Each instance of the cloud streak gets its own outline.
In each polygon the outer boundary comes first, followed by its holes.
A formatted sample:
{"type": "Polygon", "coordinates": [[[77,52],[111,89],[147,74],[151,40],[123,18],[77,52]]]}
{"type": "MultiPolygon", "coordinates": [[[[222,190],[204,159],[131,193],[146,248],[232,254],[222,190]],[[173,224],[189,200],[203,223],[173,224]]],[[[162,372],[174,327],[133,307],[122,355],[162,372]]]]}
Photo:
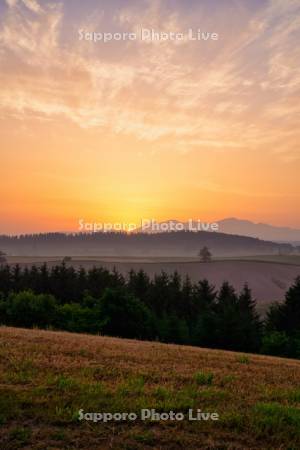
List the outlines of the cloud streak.
{"type": "MultiPolygon", "coordinates": [[[[180,46],[170,42],[151,44],[140,42],[111,44],[110,48],[88,42],[79,43],[76,25],[70,24],[63,12],[63,4],[33,0],[7,0],[7,9],[2,19],[0,35],[0,54],[1,72],[0,103],[2,116],[14,114],[23,121],[29,113],[41,117],[46,116],[55,122],[63,118],[85,129],[104,127],[117,135],[132,135],[141,140],[156,141],[159,148],[161,139],[168,138],[170,145],[176,150],[229,148],[242,150],[262,148],[274,152],[274,143],[283,150],[275,155],[285,155],[285,162],[296,157],[295,143],[299,138],[299,131],[294,128],[295,118],[300,112],[300,102],[295,101],[295,96],[299,96],[300,73],[299,68],[299,46],[295,45],[299,35],[299,3],[291,0],[283,2],[271,0],[262,8],[245,10],[240,2],[240,22],[226,15],[226,8],[204,20],[202,26],[221,30],[219,43],[202,43],[186,42],[180,46]],[[228,24],[224,28],[224,17],[228,24]]],[[[168,10],[161,1],[143,3],[133,2],[110,15],[104,3],[102,14],[87,14],[77,26],[88,28],[97,24],[116,27],[121,31],[136,30],[141,25],[165,30],[180,31],[190,22],[191,15],[168,10]]],[[[200,5],[194,16],[204,17],[200,5]]]]}

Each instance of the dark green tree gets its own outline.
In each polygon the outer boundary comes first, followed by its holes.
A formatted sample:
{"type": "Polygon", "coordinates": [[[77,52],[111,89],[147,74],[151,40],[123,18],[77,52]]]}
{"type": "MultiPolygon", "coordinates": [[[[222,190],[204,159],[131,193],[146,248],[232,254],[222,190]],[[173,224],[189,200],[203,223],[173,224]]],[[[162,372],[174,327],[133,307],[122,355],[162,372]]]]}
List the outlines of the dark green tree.
{"type": "Polygon", "coordinates": [[[252,294],[247,284],[246,284],[243,289],[239,296],[238,301],[239,328],[238,337],[238,341],[236,349],[242,351],[251,352],[255,352],[259,350],[261,344],[262,328],[262,324],[256,310],[256,301],[252,298],[252,294]]]}
{"type": "Polygon", "coordinates": [[[228,282],[224,282],[222,285],[217,297],[217,301],[215,310],[217,318],[216,321],[216,336],[215,343],[218,348],[233,350],[239,349],[239,339],[240,335],[239,330],[239,319],[238,298],[234,289],[228,282]]]}
{"type": "Polygon", "coordinates": [[[114,289],[108,288],[105,291],[101,299],[100,306],[100,315],[103,321],[102,333],[107,335],[131,338],[150,339],[152,336],[152,317],[150,312],[146,306],[139,300],[122,289],[114,289]]]}
{"type": "Polygon", "coordinates": [[[20,326],[29,328],[35,326],[43,328],[54,324],[56,317],[57,309],[57,305],[54,297],[48,294],[39,294],[37,295],[30,291],[23,291],[25,292],[11,293],[5,302],[5,311],[8,323],[10,325],[20,326]]]}

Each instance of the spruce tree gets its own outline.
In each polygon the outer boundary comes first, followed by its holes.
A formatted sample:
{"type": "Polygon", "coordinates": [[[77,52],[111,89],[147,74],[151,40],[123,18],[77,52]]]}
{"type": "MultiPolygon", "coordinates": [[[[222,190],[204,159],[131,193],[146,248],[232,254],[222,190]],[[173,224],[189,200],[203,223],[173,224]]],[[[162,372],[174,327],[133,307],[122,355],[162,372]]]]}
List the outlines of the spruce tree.
{"type": "Polygon", "coordinates": [[[217,347],[230,350],[235,350],[239,349],[238,339],[239,341],[239,321],[238,298],[234,289],[228,282],[224,282],[218,294],[216,308],[217,319],[216,322],[216,341],[217,347]]]}
{"type": "Polygon", "coordinates": [[[208,347],[214,347],[216,343],[216,328],[217,324],[216,309],[216,298],[217,294],[214,287],[205,279],[201,281],[196,285],[194,286],[193,293],[193,310],[192,329],[193,327],[192,336],[192,344],[208,347]]]}
{"type": "Polygon", "coordinates": [[[252,294],[247,284],[246,283],[238,299],[239,328],[238,339],[238,344],[239,350],[253,352],[258,351],[261,342],[261,338],[262,324],[256,310],[256,301],[252,298],[252,294]]]}

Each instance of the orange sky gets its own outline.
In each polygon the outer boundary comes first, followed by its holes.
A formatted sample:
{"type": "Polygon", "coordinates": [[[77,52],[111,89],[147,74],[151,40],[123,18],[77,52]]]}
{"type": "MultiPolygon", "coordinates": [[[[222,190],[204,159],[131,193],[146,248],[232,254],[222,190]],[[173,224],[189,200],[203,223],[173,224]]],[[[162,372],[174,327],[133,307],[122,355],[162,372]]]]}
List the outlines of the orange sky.
{"type": "Polygon", "coordinates": [[[299,119],[300,115],[299,24],[300,15],[297,2],[286,0],[283,5],[277,1],[226,1],[217,9],[212,7],[213,2],[187,2],[184,11],[178,9],[175,2],[152,1],[140,2],[104,2],[100,11],[98,3],[90,1],[75,11],[68,11],[67,4],[32,0],[9,0],[1,6],[0,43],[0,132],[1,136],[0,195],[0,233],[11,233],[54,230],[78,230],[78,219],[95,222],[138,222],[142,218],[187,220],[191,218],[212,221],[231,216],[281,225],[300,227],[300,148],[299,119]],[[202,27],[220,33],[218,42],[132,42],[102,43],[82,42],[78,41],[78,28],[96,31],[109,24],[116,29],[134,30],[141,24],[161,30],[183,30],[201,23],[202,27]],[[233,5],[238,5],[239,15],[232,15],[233,5]]]}

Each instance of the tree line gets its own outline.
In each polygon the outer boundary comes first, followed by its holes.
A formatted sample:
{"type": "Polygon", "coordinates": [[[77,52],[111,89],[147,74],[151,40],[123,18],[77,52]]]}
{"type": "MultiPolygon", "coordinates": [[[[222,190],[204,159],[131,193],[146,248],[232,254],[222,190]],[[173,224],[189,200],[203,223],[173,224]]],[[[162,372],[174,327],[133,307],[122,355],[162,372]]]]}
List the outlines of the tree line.
{"type": "Polygon", "coordinates": [[[297,251],[291,244],[265,241],[256,238],[215,232],[200,231],[196,232],[186,230],[181,231],[154,233],[99,232],[71,233],[46,233],[14,236],[0,235],[0,249],[10,255],[45,255],[62,256],[69,255],[113,255],[117,256],[121,255],[142,256],[148,255],[157,256],[197,256],[197,249],[207,245],[214,255],[255,255],[288,254],[297,251]]]}
{"type": "Polygon", "coordinates": [[[300,276],[288,290],[282,303],[275,303],[270,307],[264,320],[259,315],[250,289],[246,284],[239,294],[227,281],[217,291],[206,279],[193,284],[188,276],[182,279],[176,271],[170,275],[163,272],[151,279],[144,270],[132,271],[125,277],[116,270],[111,271],[100,267],[76,270],[63,264],[50,268],[46,265],[27,267],[0,265],[0,324],[13,326],[49,328],[74,332],[83,332],[146,340],[157,340],[162,342],[184,344],[245,352],[261,353],[289,357],[300,358],[300,276]]]}

